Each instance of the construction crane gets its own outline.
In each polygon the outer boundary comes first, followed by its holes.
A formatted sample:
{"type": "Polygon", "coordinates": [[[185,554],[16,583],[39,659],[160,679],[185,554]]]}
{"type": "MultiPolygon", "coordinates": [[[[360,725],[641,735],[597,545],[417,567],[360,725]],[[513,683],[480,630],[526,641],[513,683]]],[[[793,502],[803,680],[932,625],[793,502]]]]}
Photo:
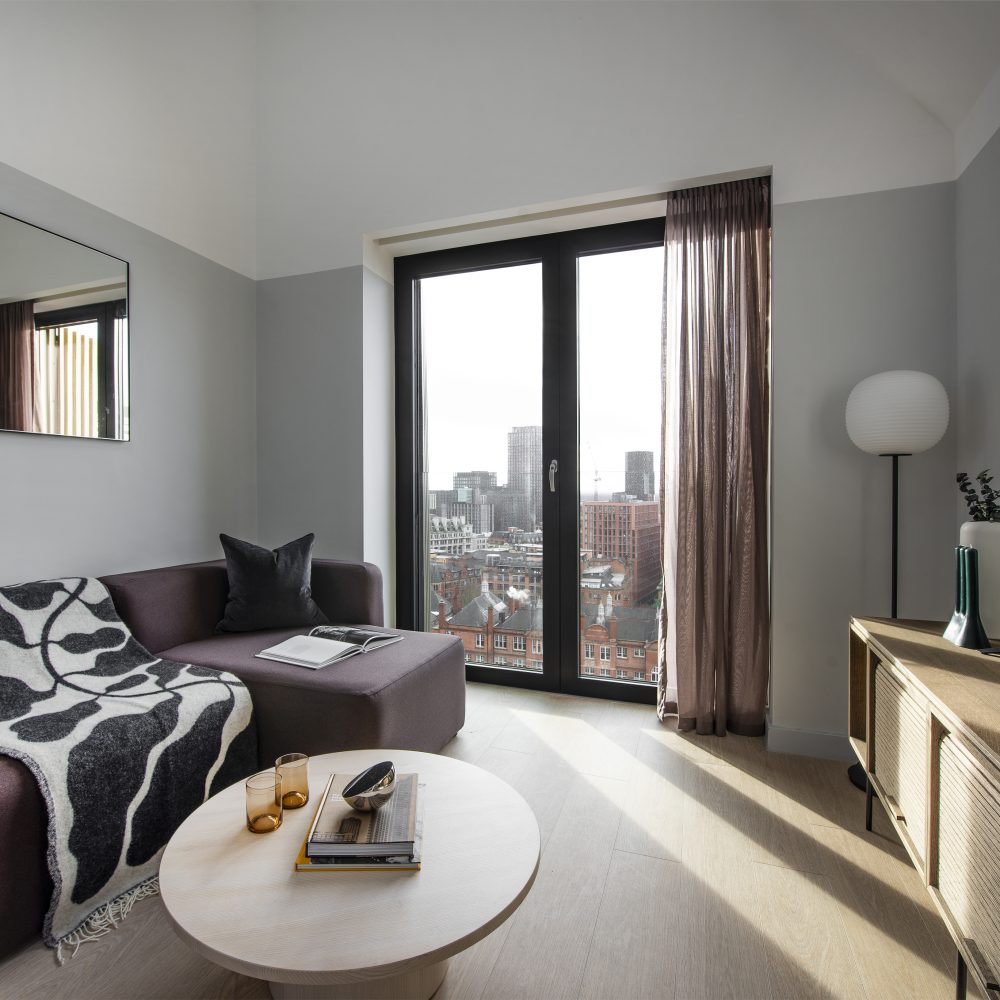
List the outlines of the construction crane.
{"type": "Polygon", "coordinates": [[[598,484],[602,481],[599,472],[591,444],[588,441],[588,448],[593,463],[595,467],[593,480],[594,484],[593,500],[596,501],[599,499],[598,490],[598,484]]]}

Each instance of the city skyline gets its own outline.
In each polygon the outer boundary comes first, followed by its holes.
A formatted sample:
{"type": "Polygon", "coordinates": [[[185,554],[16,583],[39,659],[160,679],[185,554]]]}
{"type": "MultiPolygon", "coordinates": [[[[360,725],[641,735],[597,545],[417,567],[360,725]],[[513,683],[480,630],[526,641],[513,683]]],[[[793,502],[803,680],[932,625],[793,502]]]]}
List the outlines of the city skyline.
{"type": "MultiPolygon", "coordinates": [[[[499,486],[508,484],[507,435],[512,427],[542,424],[542,292],[540,264],[526,264],[424,279],[421,283],[421,322],[423,338],[427,441],[427,485],[430,490],[452,489],[454,473],[475,469],[496,472],[499,486]]],[[[663,250],[656,247],[583,257],[579,261],[579,338],[580,490],[582,498],[593,498],[595,469],[599,476],[598,497],[625,491],[625,451],[651,451],[658,471],[660,448],[660,371],[663,250]]],[[[544,483],[545,467],[537,471],[544,483]]]]}

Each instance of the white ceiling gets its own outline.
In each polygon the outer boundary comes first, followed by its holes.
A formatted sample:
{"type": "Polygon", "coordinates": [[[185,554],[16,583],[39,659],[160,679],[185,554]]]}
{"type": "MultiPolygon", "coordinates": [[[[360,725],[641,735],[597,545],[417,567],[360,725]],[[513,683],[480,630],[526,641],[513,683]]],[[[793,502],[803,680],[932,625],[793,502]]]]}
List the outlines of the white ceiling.
{"type": "Polygon", "coordinates": [[[773,164],[776,201],[795,201],[952,179],[1000,123],[1000,2],[827,3],[436,2],[54,3],[0,2],[0,160],[250,276],[267,277],[358,264],[365,233],[592,196],[773,164]]]}
{"type": "Polygon", "coordinates": [[[866,0],[843,0],[839,2],[815,2],[790,5],[803,24],[826,38],[832,46],[839,46],[856,56],[923,107],[954,132],[967,117],[973,105],[1000,66],[1000,4],[984,2],[870,2],[866,0]]]}

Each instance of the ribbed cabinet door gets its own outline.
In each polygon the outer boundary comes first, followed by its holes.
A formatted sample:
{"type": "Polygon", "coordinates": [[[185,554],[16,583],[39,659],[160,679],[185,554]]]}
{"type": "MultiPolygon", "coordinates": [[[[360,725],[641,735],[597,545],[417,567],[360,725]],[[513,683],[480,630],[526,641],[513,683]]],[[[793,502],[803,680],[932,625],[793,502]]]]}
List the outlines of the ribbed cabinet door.
{"type": "Polygon", "coordinates": [[[989,777],[971,754],[952,735],[945,735],[940,746],[939,844],[938,849],[938,886],[942,897],[957,921],[962,934],[979,954],[983,970],[993,982],[1000,968],[1000,791],[994,778],[989,777]]]}
{"type": "Polygon", "coordinates": [[[926,749],[928,737],[926,703],[911,693],[880,663],[875,671],[874,752],[874,773],[881,787],[894,803],[905,825],[918,855],[924,862],[928,784],[926,749]]]}

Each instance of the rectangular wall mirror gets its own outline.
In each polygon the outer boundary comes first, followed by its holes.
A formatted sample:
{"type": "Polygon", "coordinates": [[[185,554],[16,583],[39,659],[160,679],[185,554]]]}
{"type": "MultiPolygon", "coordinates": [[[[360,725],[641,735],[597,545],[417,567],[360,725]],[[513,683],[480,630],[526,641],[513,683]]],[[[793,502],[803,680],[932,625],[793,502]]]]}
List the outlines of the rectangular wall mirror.
{"type": "Polygon", "coordinates": [[[0,430],[117,440],[129,440],[128,263],[124,261],[0,213],[0,430]]]}

